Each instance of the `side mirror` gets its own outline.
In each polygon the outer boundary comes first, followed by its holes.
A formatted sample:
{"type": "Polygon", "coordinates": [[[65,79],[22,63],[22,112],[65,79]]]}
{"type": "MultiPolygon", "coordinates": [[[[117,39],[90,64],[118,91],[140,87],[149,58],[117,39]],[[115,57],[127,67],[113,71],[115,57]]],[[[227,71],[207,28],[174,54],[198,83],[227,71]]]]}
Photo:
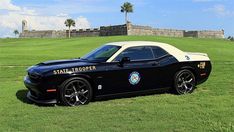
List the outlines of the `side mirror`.
{"type": "Polygon", "coordinates": [[[124,63],[129,62],[130,62],[130,58],[128,57],[123,57],[119,62],[119,66],[123,66],[124,63]]]}

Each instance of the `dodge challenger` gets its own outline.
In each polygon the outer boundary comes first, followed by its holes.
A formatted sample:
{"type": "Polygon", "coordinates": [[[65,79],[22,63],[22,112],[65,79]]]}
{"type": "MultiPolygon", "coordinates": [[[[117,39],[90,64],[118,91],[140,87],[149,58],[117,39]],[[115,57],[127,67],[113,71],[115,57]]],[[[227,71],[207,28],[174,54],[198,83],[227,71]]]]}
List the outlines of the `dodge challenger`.
{"type": "Polygon", "coordinates": [[[125,42],[115,42],[106,44],[102,46],[82,57],[77,59],[61,60],[43,62],[36,65],[32,66],[27,69],[27,74],[24,79],[24,84],[28,89],[27,98],[35,103],[44,104],[54,104],[58,103],[69,106],[75,106],[87,104],[93,99],[97,99],[103,97],[108,97],[118,95],[120,96],[151,92],[162,89],[171,89],[177,94],[185,94],[192,93],[197,85],[206,81],[210,75],[211,69],[211,63],[207,53],[202,53],[184,52],[173,46],[165,43],[141,41],[127,41],[125,42]]]}

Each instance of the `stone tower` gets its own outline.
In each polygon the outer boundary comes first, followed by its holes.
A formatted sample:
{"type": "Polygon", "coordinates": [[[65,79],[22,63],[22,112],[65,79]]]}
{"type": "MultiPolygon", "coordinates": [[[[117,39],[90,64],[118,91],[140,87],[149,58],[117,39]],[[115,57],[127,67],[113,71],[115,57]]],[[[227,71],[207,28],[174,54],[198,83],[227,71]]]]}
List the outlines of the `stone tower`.
{"type": "Polygon", "coordinates": [[[29,30],[27,28],[27,22],[28,21],[24,20],[22,22],[22,32],[29,30]]]}

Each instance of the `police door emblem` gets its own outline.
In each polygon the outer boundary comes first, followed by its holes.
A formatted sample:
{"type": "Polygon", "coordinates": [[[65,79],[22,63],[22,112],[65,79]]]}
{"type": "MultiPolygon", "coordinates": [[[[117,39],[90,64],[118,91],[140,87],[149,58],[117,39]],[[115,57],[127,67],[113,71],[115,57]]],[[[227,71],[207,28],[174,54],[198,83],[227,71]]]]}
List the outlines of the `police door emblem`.
{"type": "Polygon", "coordinates": [[[139,73],[137,72],[132,72],[129,76],[129,80],[130,84],[135,85],[139,83],[141,78],[139,73]]]}

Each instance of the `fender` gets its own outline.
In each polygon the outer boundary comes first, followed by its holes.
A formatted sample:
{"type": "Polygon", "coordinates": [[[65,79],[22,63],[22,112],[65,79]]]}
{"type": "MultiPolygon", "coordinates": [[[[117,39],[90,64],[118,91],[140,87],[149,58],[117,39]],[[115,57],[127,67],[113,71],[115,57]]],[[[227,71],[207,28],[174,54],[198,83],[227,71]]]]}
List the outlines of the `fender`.
{"type": "Polygon", "coordinates": [[[176,72],[177,72],[184,69],[190,70],[194,75],[196,79],[198,76],[196,70],[194,67],[190,66],[186,65],[188,66],[183,66],[179,68],[176,72]]]}

